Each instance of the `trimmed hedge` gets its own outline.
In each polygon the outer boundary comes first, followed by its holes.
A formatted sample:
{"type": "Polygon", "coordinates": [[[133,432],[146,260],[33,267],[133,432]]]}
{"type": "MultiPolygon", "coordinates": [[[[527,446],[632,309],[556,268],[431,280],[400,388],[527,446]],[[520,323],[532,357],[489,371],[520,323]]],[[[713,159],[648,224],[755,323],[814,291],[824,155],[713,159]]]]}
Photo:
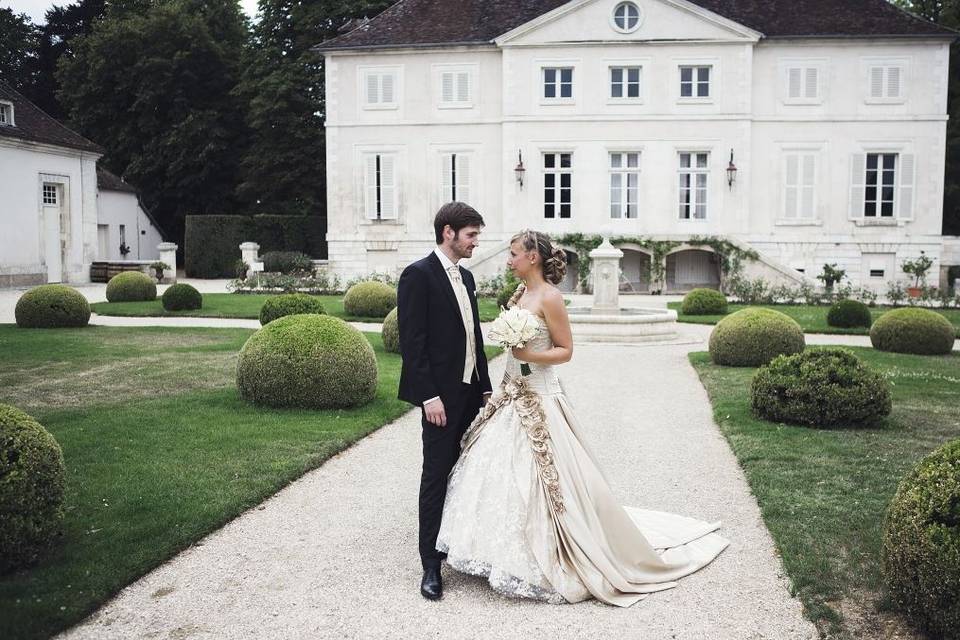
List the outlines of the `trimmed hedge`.
{"type": "Polygon", "coordinates": [[[162,305],[166,311],[190,310],[194,310],[202,308],[203,298],[199,291],[191,285],[184,283],[177,283],[172,285],[166,290],[162,296],[162,305]]]}
{"type": "Polygon", "coordinates": [[[325,235],[326,231],[326,215],[269,215],[261,214],[252,216],[236,215],[188,215],[185,220],[184,259],[185,272],[188,277],[205,278],[235,278],[237,260],[240,256],[239,244],[250,240],[259,244],[261,255],[273,251],[297,251],[316,258],[325,258],[327,254],[325,235]]]}
{"type": "Polygon", "coordinates": [[[400,353],[398,321],[398,309],[394,308],[386,317],[383,322],[381,334],[385,350],[392,353],[400,353]]]}
{"type": "Polygon", "coordinates": [[[759,366],[767,364],[778,355],[789,355],[803,351],[805,345],[805,341],[802,329],[796,321],[781,312],[759,307],[748,307],[725,317],[714,327],[709,340],[709,352],[714,363],[729,366],[759,366]]]}
{"type": "Polygon", "coordinates": [[[955,337],[955,328],[945,317],[931,310],[915,308],[904,308],[886,312],[877,319],[870,331],[870,337],[873,347],[883,351],[923,355],[934,355],[949,354],[953,348],[955,337]]]}
{"type": "Polygon", "coordinates": [[[727,307],[728,303],[726,297],[719,291],[706,288],[697,288],[687,293],[684,298],[681,307],[681,313],[685,315],[723,315],[727,313],[727,307]]]}
{"type": "Polygon", "coordinates": [[[83,295],[68,286],[57,284],[47,284],[30,289],[19,298],[15,308],[15,321],[18,326],[24,328],[54,328],[87,326],[91,313],[89,303],[83,295]]]}
{"type": "Polygon", "coordinates": [[[0,574],[27,566],[35,561],[55,540],[62,531],[64,489],[66,475],[62,452],[55,438],[29,415],[12,406],[0,404],[0,574]]]}
{"type": "Polygon", "coordinates": [[[313,264],[311,258],[307,255],[303,253],[294,251],[272,251],[264,254],[261,258],[264,264],[264,271],[269,272],[277,272],[285,274],[290,274],[296,272],[313,272],[313,264]]]}
{"type": "Polygon", "coordinates": [[[343,301],[345,311],[352,316],[360,317],[383,318],[397,305],[397,294],[396,289],[384,283],[375,281],[364,281],[350,287],[344,296],[343,301]]]}
{"type": "Polygon", "coordinates": [[[960,438],[941,447],[922,460],[901,482],[888,510],[883,538],[883,565],[886,582],[893,599],[912,621],[935,637],[951,640],[960,638],[960,438]]]}
{"type": "Polygon", "coordinates": [[[326,315],[301,314],[282,317],[267,324],[250,337],[240,351],[237,368],[237,385],[242,398],[255,404],[281,408],[290,407],[316,409],[353,407],[368,403],[375,397],[378,377],[377,362],[373,349],[362,333],[341,319],[326,315]]]}
{"type": "Polygon", "coordinates": [[[868,306],[860,301],[848,299],[844,299],[838,301],[832,305],[827,314],[827,324],[832,327],[846,328],[857,327],[865,327],[869,328],[872,324],[873,320],[868,306]]]}
{"type": "Polygon", "coordinates": [[[106,297],[109,302],[152,301],[156,299],[157,291],[155,280],[140,271],[127,271],[118,274],[111,278],[106,287],[106,297]]]}
{"type": "Polygon", "coordinates": [[[769,364],[759,369],[751,382],[751,406],[755,415],[769,421],[819,427],[854,426],[872,426],[890,413],[892,406],[889,384],[883,376],[871,370],[851,352],[839,348],[803,352],[789,356],[780,355],[769,364]]]}
{"type": "Polygon", "coordinates": [[[294,294],[286,294],[269,297],[261,308],[259,318],[261,325],[265,325],[278,318],[291,315],[302,314],[324,314],[325,310],[321,302],[317,297],[308,294],[296,293],[294,294]]]}

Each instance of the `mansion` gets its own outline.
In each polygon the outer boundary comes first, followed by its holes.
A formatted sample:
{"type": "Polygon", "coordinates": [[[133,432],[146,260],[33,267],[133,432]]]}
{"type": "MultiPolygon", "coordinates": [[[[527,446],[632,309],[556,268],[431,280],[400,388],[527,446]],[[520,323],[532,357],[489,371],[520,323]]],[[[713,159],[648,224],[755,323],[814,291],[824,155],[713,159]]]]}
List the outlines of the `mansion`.
{"type": "MultiPolygon", "coordinates": [[[[904,277],[899,265],[923,252],[935,260],[932,285],[944,260],[956,260],[960,252],[941,237],[949,52],[955,33],[901,11],[884,0],[501,0],[402,0],[374,18],[316,48],[325,55],[328,247],[330,267],[342,276],[398,271],[434,247],[433,216],[442,203],[456,199],[473,205],[487,222],[470,268],[481,277],[503,270],[510,235],[529,226],[557,237],[577,233],[687,242],[692,238],[720,237],[761,255],[747,274],[793,284],[817,276],[826,262],[843,267],[852,283],[884,290],[888,281],[904,277]]],[[[718,262],[709,246],[681,243],[665,260],[667,291],[718,284],[718,262]]],[[[651,252],[625,241],[622,282],[628,290],[649,290],[651,252]]]]}

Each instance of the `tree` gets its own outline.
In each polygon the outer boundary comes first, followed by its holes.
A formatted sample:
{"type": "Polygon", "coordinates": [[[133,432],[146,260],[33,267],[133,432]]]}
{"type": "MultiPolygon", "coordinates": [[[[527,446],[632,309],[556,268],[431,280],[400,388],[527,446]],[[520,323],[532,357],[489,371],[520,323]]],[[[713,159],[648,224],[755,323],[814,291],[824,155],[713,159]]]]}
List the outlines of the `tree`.
{"type": "Polygon", "coordinates": [[[138,187],[147,206],[155,212],[162,226],[181,240],[186,214],[233,213],[237,209],[234,194],[246,137],[241,104],[234,92],[239,78],[242,49],[249,32],[236,0],[166,0],[132,11],[108,11],[91,32],[74,40],[74,57],[62,58],[57,76],[61,86],[58,96],[78,130],[107,149],[105,165],[138,187]]]}
{"type": "Polygon", "coordinates": [[[393,3],[389,1],[355,0],[351,2],[326,1],[305,3],[295,0],[259,0],[260,21],[256,24],[239,93],[247,104],[247,123],[251,131],[251,144],[242,163],[243,178],[237,192],[255,212],[313,214],[323,211],[325,205],[324,88],[322,56],[310,50],[313,46],[336,35],[339,28],[354,18],[374,15],[393,3]]]}
{"type": "Polygon", "coordinates": [[[28,94],[36,82],[37,60],[38,30],[26,14],[15,14],[10,8],[0,8],[0,80],[4,80],[19,92],[28,94]]]}

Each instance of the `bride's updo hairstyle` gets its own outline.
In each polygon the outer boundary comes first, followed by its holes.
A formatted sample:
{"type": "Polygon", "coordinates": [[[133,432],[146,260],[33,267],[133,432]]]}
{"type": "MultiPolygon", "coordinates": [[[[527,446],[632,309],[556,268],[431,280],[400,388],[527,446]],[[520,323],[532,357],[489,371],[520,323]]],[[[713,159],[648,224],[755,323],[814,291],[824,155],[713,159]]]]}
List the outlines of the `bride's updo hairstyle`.
{"type": "Polygon", "coordinates": [[[566,254],[561,248],[555,247],[547,234],[531,230],[526,230],[517,234],[511,239],[511,243],[519,241],[524,250],[528,252],[536,250],[540,254],[543,274],[546,281],[556,285],[563,281],[566,271],[566,254]]]}

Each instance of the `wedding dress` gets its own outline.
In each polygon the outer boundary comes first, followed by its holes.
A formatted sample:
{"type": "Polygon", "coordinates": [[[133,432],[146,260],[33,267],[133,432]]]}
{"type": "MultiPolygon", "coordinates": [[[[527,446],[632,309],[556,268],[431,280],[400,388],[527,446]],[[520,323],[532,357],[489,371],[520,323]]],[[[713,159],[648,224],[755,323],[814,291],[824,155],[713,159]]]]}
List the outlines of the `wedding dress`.
{"type": "MultiPolygon", "coordinates": [[[[721,523],[708,523],[674,514],[623,507],[617,502],[584,439],[553,366],[530,364],[531,374],[522,377],[519,362],[509,353],[504,380],[464,435],[462,454],[450,475],[437,548],[447,554],[447,564],[457,571],[485,577],[496,591],[509,596],[530,598],[558,604],[594,598],[613,605],[630,606],[649,593],[675,587],[677,580],[709,564],[729,543],[716,533],[721,523]]],[[[533,350],[546,350],[553,346],[542,318],[537,336],[527,344],[533,350]]]]}

